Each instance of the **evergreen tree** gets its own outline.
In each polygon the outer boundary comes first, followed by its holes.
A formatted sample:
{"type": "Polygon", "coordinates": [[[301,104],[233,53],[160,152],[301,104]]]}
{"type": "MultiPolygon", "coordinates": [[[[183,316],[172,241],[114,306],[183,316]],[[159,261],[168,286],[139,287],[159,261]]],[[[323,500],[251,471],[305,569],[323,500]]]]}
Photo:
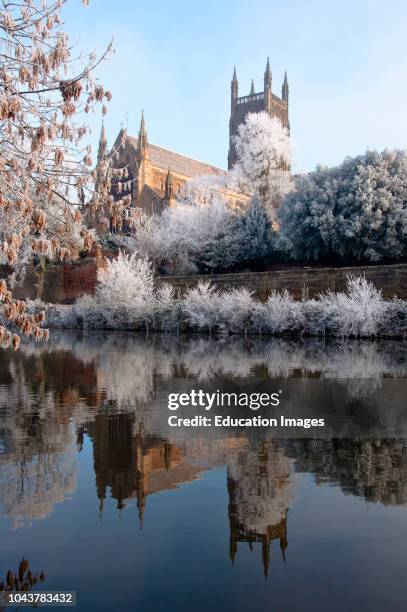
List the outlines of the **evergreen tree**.
{"type": "Polygon", "coordinates": [[[272,227],[264,205],[257,195],[252,200],[246,212],[242,219],[244,244],[242,249],[245,259],[250,261],[255,260],[261,260],[270,255],[272,239],[272,227]]]}

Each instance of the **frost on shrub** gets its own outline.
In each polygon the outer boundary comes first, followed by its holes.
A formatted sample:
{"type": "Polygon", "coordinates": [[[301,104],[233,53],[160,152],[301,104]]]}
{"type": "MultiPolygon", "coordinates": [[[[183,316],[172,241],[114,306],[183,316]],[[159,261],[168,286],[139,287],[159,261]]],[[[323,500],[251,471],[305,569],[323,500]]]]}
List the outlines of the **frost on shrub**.
{"type": "Polygon", "coordinates": [[[154,280],[152,268],[150,264],[147,260],[139,258],[135,252],[129,256],[120,251],[117,258],[107,262],[106,267],[100,270],[98,274],[98,283],[96,291],[96,300],[101,304],[109,305],[113,308],[117,305],[132,308],[145,305],[153,297],[154,287],[154,280]]]}
{"type": "Polygon", "coordinates": [[[219,324],[221,328],[235,332],[246,332],[250,329],[251,323],[251,318],[255,305],[251,292],[244,288],[234,288],[229,291],[222,292],[219,296],[219,324]]]}
{"type": "Polygon", "coordinates": [[[301,301],[301,310],[303,322],[303,327],[302,332],[304,335],[323,336],[327,333],[327,314],[320,300],[312,299],[305,299],[301,301]]]}
{"type": "Polygon", "coordinates": [[[233,265],[239,239],[235,230],[235,216],[221,197],[214,196],[205,206],[197,206],[191,201],[185,201],[174,209],[166,209],[161,216],[152,218],[138,232],[137,237],[138,249],[141,255],[150,259],[156,267],[161,267],[173,274],[194,274],[200,269],[204,268],[212,270],[220,265],[227,267],[233,265]]]}
{"type": "Polygon", "coordinates": [[[214,286],[207,282],[200,283],[195,287],[188,290],[182,302],[182,310],[187,325],[196,330],[211,330],[215,329],[219,331],[242,332],[248,331],[251,325],[251,315],[255,304],[251,292],[244,288],[234,288],[227,291],[217,292],[214,286]]]}
{"type": "Polygon", "coordinates": [[[257,305],[253,315],[253,327],[256,331],[276,334],[287,333],[303,330],[304,324],[301,303],[294,300],[287,290],[280,292],[272,292],[266,303],[257,305]]]}
{"type": "Polygon", "coordinates": [[[346,292],[330,293],[321,296],[322,309],[327,319],[327,326],[338,336],[368,337],[377,335],[386,316],[387,304],[383,298],[382,293],[363,277],[348,276],[346,292]]]}
{"type": "Polygon", "coordinates": [[[154,307],[153,324],[156,329],[163,331],[173,331],[179,327],[181,320],[181,312],[180,303],[175,296],[174,288],[168,284],[164,284],[157,289],[154,298],[154,307]]]}
{"type": "Polygon", "coordinates": [[[200,282],[197,286],[189,289],[186,293],[182,303],[182,309],[187,325],[193,329],[200,330],[212,330],[220,323],[220,297],[213,286],[208,282],[200,282]]]}
{"type": "Polygon", "coordinates": [[[241,265],[255,266],[260,262],[285,255],[277,232],[273,229],[262,201],[256,195],[244,211],[239,211],[230,207],[222,198],[213,196],[206,205],[196,206],[192,200],[188,203],[186,199],[174,209],[168,209],[159,217],[154,217],[146,221],[143,227],[137,231],[138,252],[151,260],[156,268],[170,274],[185,275],[225,270],[241,265]]]}
{"type": "Polygon", "coordinates": [[[145,326],[154,314],[154,279],[151,264],[146,260],[139,258],[136,253],[129,255],[119,252],[118,258],[106,262],[106,266],[98,274],[98,283],[94,296],[86,295],[78,299],[74,306],[74,311],[79,325],[84,327],[116,329],[137,328],[145,326]]]}
{"type": "Polygon", "coordinates": [[[123,255],[116,266],[113,261],[104,274],[95,296],[84,295],[73,306],[33,304],[32,309],[39,308],[46,311],[47,323],[51,327],[86,327],[98,329],[152,329],[159,331],[171,332],[180,329],[194,331],[210,331],[237,333],[293,334],[322,336],[326,334],[341,337],[407,336],[407,302],[400,300],[385,301],[380,291],[364,278],[348,277],[346,292],[322,294],[318,300],[312,299],[295,300],[287,291],[273,292],[265,303],[254,300],[250,291],[244,288],[236,288],[219,292],[210,282],[201,283],[189,289],[182,299],[175,295],[174,288],[167,284],[155,288],[150,266],[147,262],[123,255]],[[124,290],[121,284],[127,280],[129,286],[124,290]]]}
{"type": "Polygon", "coordinates": [[[98,304],[94,296],[86,294],[77,299],[72,308],[73,313],[77,328],[84,328],[108,329],[113,327],[110,315],[110,310],[106,309],[103,305],[98,304]]]}
{"type": "Polygon", "coordinates": [[[386,303],[386,308],[385,313],[379,325],[378,332],[381,336],[398,337],[407,337],[407,304],[406,300],[394,299],[386,303]]]}
{"type": "Polygon", "coordinates": [[[63,328],[65,329],[77,327],[76,317],[72,306],[60,304],[48,304],[38,299],[33,300],[29,299],[26,302],[26,308],[28,313],[34,315],[41,312],[45,312],[45,319],[47,327],[52,328],[63,328]]]}

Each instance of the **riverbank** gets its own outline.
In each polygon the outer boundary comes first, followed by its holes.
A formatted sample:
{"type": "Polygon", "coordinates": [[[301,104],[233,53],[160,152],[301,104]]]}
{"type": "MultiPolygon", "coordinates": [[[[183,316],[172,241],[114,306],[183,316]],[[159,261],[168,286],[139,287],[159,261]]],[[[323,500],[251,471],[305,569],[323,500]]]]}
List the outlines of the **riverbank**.
{"type": "Polygon", "coordinates": [[[247,289],[233,289],[229,291],[218,291],[209,283],[201,283],[196,287],[190,289],[179,299],[171,286],[165,285],[147,291],[130,289],[130,296],[119,294],[119,299],[114,293],[103,290],[93,296],[85,295],[72,305],[56,305],[34,302],[30,305],[32,310],[45,309],[47,327],[56,329],[77,328],[115,330],[140,330],[176,333],[181,331],[220,334],[261,334],[303,336],[378,337],[407,338],[407,300],[385,300],[380,292],[364,278],[348,277],[346,291],[334,293],[327,292],[314,299],[295,300],[287,291],[272,293],[266,302],[257,301],[247,289]]]}

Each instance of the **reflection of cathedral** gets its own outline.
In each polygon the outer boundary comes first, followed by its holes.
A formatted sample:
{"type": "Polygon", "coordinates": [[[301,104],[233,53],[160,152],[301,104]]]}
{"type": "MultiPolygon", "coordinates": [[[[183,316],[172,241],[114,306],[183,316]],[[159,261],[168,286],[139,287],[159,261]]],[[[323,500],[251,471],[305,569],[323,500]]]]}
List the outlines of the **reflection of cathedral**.
{"type": "Polygon", "coordinates": [[[219,447],[217,442],[199,449],[193,441],[182,449],[176,445],[146,432],[142,426],[136,424],[134,415],[119,413],[107,416],[98,414],[87,429],[93,443],[94,464],[97,492],[102,512],[108,487],[119,511],[124,508],[126,500],[136,498],[140,521],[142,525],[148,495],[171,489],[197,478],[201,471],[219,463],[219,448],[231,450],[227,458],[227,485],[229,496],[230,551],[232,562],[237,554],[238,543],[248,542],[251,548],[257,543],[261,543],[264,572],[267,577],[270,560],[270,545],[273,540],[278,540],[284,561],[287,547],[287,514],[291,496],[290,481],[291,463],[272,442],[263,442],[258,450],[242,446],[241,440],[233,444],[229,438],[219,447]],[[205,468],[199,460],[203,451],[205,468]]]}
{"type": "MultiPolygon", "coordinates": [[[[136,424],[134,415],[119,413],[110,416],[98,414],[87,429],[92,440],[97,493],[102,512],[108,487],[119,511],[125,507],[125,500],[136,498],[140,521],[142,525],[148,495],[171,489],[198,477],[203,468],[198,459],[206,451],[205,463],[207,468],[219,463],[219,447],[211,458],[209,447],[201,448],[194,442],[185,441],[184,448],[147,433],[142,426],[136,424]]],[[[243,448],[241,442],[234,443],[228,438],[220,446],[225,452],[228,448],[231,452],[227,456],[228,473],[227,482],[229,498],[230,554],[233,562],[240,542],[248,542],[251,549],[255,543],[261,543],[264,572],[267,577],[270,560],[270,545],[273,540],[278,540],[284,561],[287,547],[287,513],[291,498],[290,477],[291,463],[272,442],[263,442],[259,449],[243,448]]]]}
{"type": "Polygon", "coordinates": [[[233,563],[238,549],[238,543],[248,542],[251,550],[254,543],[261,543],[264,573],[267,578],[270,560],[270,545],[273,540],[279,540],[282,557],[285,562],[285,552],[288,546],[287,535],[287,515],[291,497],[290,479],[291,463],[275,446],[272,441],[264,441],[255,449],[248,449],[234,457],[228,463],[228,475],[227,482],[229,497],[230,553],[233,563]]]}
{"type": "Polygon", "coordinates": [[[94,464],[96,479],[97,494],[100,501],[100,509],[103,510],[107,487],[110,488],[112,498],[117,500],[117,509],[125,508],[125,500],[136,498],[140,521],[143,521],[147,495],[174,488],[181,483],[195,479],[201,471],[199,467],[191,465],[184,459],[178,447],[162,439],[146,433],[141,425],[136,425],[134,415],[120,413],[108,417],[99,414],[88,427],[89,434],[93,442],[94,464]]]}

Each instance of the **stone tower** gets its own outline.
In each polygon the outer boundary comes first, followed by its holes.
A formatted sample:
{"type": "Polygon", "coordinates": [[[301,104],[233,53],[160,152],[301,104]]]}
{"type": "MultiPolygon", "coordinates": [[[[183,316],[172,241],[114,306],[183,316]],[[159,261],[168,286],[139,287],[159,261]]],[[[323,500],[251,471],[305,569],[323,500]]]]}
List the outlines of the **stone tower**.
{"type": "Polygon", "coordinates": [[[245,118],[248,113],[258,113],[264,111],[268,113],[271,117],[278,117],[285,128],[290,129],[288,111],[289,87],[286,73],[283,81],[281,98],[272,93],[272,76],[269,59],[268,57],[264,77],[264,86],[263,91],[256,93],[253,79],[250,92],[247,96],[238,97],[238,82],[235,67],[234,70],[231,85],[231,113],[229,125],[229,138],[228,169],[230,170],[234,165],[236,161],[236,154],[233,139],[237,132],[238,126],[244,122],[245,118]]]}

